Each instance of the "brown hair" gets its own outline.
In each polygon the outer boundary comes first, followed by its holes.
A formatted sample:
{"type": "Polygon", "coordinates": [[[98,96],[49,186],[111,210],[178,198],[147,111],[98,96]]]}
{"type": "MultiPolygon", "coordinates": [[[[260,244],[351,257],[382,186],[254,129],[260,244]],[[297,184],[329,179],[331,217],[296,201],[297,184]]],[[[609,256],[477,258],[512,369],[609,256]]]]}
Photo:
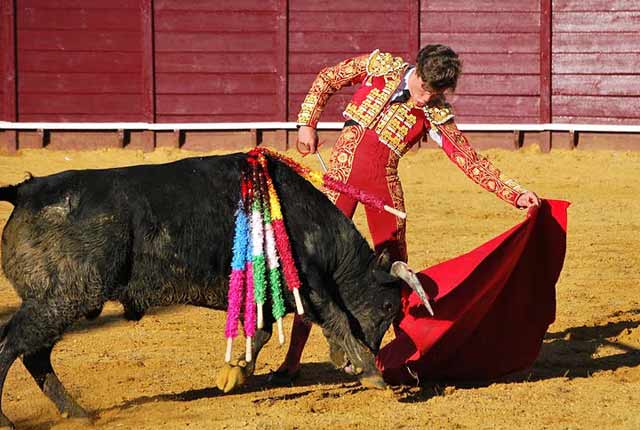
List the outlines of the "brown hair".
{"type": "Polygon", "coordinates": [[[428,85],[431,89],[439,91],[447,89],[455,90],[462,66],[459,57],[450,47],[438,44],[424,46],[419,52],[416,59],[416,72],[425,85],[428,85]]]}

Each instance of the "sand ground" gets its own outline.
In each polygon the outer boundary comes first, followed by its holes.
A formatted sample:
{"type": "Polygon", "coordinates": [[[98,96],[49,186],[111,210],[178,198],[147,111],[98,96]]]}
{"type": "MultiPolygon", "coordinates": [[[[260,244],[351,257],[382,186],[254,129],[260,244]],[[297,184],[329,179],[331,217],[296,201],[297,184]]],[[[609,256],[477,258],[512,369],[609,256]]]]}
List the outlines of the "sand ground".
{"type": "MultiPolygon", "coordinates": [[[[265,376],[280,363],[286,350],[273,339],[261,354],[255,377],[238,393],[223,396],[214,387],[215,376],[222,363],[224,313],[183,306],[156,310],[137,323],[122,320],[120,304],[109,304],[98,320],[79,322],[57,345],[52,356],[55,369],[71,394],[95,416],[92,422],[63,419],[39,389],[18,360],[10,370],[2,398],[3,410],[19,429],[280,429],[330,428],[335,429],[425,429],[589,429],[593,428],[640,429],[640,182],[638,178],[640,152],[590,151],[552,151],[549,155],[532,148],[517,152],[493,150],[485,152],[496,165],[542,196],[570,200],[568,246],[564,269],[557,286],[557,318],[546,337],[539,359],[531,369],[503,380],[463,384],[426,383],[423,387],[397,387],[383,391],[363,390],[354,379],[333,369],[326,361],[329,351],[319,329],[314,329],[304,356],[301,376],[293,387],[269,388],[265,376]]],[[[522,220],[525,216],[472,183],[437,150],[422,150],[408,154],[400,165],[409,214],[409,263],[418,270],[468,251],[522,220]]],[[[26,170],[39,176],[65,170],[163,162],[200,154],[178,150],[163,150],[147,153],[124,149],[83,152],[61,152],[45,150],[20,151],[17,156],[0,156],[0,185],[23,180],[26,170]]],[[[6,321],[21,303],[6,279],[0,275],[0,318],[6,321]]],[[[7,221],[13,207],[5,202],[0,203],[0,227],[7,221]]],[[[357,211],[356,224],[367,232],[362,210],[357,211]]],[[[304,162],[318,170],[317,159],[307,158],[304,162]]]]}

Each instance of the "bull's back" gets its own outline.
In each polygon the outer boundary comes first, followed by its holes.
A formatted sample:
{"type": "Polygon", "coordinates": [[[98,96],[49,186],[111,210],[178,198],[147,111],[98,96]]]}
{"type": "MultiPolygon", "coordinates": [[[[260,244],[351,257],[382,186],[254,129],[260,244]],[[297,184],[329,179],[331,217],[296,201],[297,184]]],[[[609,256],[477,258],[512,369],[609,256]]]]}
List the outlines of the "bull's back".
{"type": "Polygon", "coordinates": [[[143,272],[156,272],[154,279],[160,283],[162,275],[170,275],[170,270],[157,270],[158,266],[168,268],[188,279],[211,277],[213,273],[222,269],[222,261],[229,258],[224,255],[233,221],[233,201],[238,195],[238,165],[240,156],[189,159],[167,164],[96,170],[69,171],[30,180],[20,186],[14,210],[4,229],[2,244],[2,264],[5,272],[22,298],[38,297],[56,288],[70,293],[70,289],[90,290],[91,294],[116,295],[132,279],[143,277],[143,272]],[[205,270],[207,264],[215,266],[205,270]]]}
{"type": "Polygon", "coordinates": [[[214,157],[194,158],[159,166],[140,166],[130,177],[131,193],[137,196],[143,189],[154,190],[131,206],[131,221],[135,232],[131,249],[132,266],[130,279],[127,287],[118,292],[117,299],[124,302],[137,301],[135,305],[142,309],[152,306],[180,303],[194,304],[221,309],[226,308],[228,281],[233,244],[234,216],[240,194],[240,168],[244,160],[244,154],[214,157]],[[154,181],[150,179],[160,175],[162,180],[154,181]]]}
{"type": "MultiPolygon", "coordinates": [[[[240,172],[246,161],[244,154],[184,159],[173,163],[98,170],[69,171],[28,181],[19,187],[15,207],[3,234],[3,269],[22,298],[40,297],[53,290],[63,294],[81,294],[119,300],[141,310],[151,306],[178,303],[188,303],[218,308],[226,308],[227,286],[233,245],[234,215],[240,193],[240,172]]],[[[353,246],[353,239],[362,240],[351,224],[323,194],[282,163],[271,160],[270,169],[279,194],[295,257],[299,263],[312,262],[324,271],[332,271],[337,249],[353,246]]],[[[305,266],[300,266],[303,283],[305,266]]]]}

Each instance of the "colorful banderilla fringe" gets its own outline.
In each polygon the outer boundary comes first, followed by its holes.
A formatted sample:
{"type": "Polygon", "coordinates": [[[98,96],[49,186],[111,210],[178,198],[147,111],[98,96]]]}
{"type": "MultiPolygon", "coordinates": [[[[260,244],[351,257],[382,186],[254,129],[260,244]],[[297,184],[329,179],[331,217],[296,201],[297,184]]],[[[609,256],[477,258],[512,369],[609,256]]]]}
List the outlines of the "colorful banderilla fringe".
{"type": "Polygon", "coordinates": [[[247,154],[248,168],[242,173],[241,194],[236,212],[235,229],[228,300],[228,309],[225,333],[227,340],[227,348],[224,361],[231,361],[232,342],[238,333],[239,315],[244,304],[244,332],[247,340],[245,358],[247,362],[252,360],[252,340],[257,327],[262,328],[264,323],[263,308],[269,290],[272,298],[272,315],[277,322],[280,343],[284,343],[282,320],[285,313],[285,305],[281,290],[283,277],[288,288],[293,293],[298,314],[302,315],[304,311],[299,293],[300,281],[293,257],[289,240],[276,190],[268,170],[267,159],[265,155],[281,161],[319,188],[324,187],[347,195],[368,206],[390,211],[383,200],[344,183],[337,181],[327,174],[323,175],[297,163],[293,159],[263,147],[256,147],[247,154]]]}
{"type": "Polygon", "coordinates": [[[296,302],[296,307],[299,314],[304,312],[299,293],[300,281],[293,257],[277,194],[268,170],[267,161],[262,150],[256,149],[247,154],[247,169],[242,173],[241,194],[235,216],[235,230],[228,297],[228,308],[225,335],[227,337],[226,362],[231,361],[232,343],[238,332],[239,319],[244,298],[244,332],[247,339],[245,357],[247,362],[252,361],[252,346],[251,339],[255,335],[256,327],[262,328],[264,324],[263,307],[269,291],[271,296],[272,314],[277,323],[280,343],[284,343],[284,336],[282,319],[286,310],[281,288],[283,276],[288,288],[293,291],[296,302]]]}

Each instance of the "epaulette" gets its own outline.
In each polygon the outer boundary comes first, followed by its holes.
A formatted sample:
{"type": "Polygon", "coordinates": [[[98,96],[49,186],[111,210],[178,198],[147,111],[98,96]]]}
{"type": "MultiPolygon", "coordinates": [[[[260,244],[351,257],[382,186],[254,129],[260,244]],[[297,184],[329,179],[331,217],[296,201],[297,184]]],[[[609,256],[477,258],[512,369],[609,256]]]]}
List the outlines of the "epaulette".
{"type": "Polygon", "coordinates": [[[377,49],[371,53],[367,62],[367,75],[372,76],[382,76],[395,71],[402,69],[406,64],[401,57],[395,57],[388,53],[382,53],[377,49]]]}
{"type": "Polygon", "coordinates": [[[430,123],[437,125],[440,125],[445,123],[454,117],[453,109],[449,104],[445,102],[436,106],[427,106],[423,109],[430,123]]]}

